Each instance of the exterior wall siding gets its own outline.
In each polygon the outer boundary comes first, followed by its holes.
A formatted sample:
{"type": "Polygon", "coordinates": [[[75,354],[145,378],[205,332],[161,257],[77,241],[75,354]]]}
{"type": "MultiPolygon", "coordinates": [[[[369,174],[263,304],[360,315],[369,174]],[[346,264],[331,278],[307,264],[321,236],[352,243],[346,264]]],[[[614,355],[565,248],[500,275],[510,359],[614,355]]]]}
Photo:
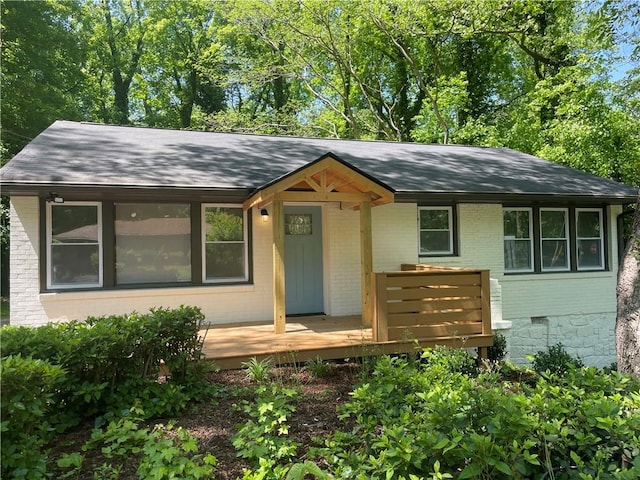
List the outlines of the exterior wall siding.
{"type": "Polygon", "coordinates": [[[339,204],[329,203],[324,206],[324,214],[325,226],[324,230],[325,278],[325,297],[326,313],[334,316],[359,314],[361,310],[360,244],[359,212],[351,210],[341,210],[339,204]]]}
{"type": "Polygon", "coordinates": [[[419,260],[417,256],[418,250],[417,211],[415,204],[388,204],[372,209],[373,265],[373,271],[398,271],[402,263],[415,263],[419,260]]]}
{"type": "Polygon", "coordinates": [[[37,197],[13,197],[10,203],[10,260],[11,264],[9,282],[10,280],[10,323],[17,325],[44,325],[49,320],[39,300],[39,265],[38,258],[40,245],[39,238],[39,202],[37,197]]]}
{"type": "Polygon", "coordinates": [[[459,204],[457,211],[457,218],[459,242],[459,256],[433,257],[420,257],[420,263],[442,266],[448,266],[490,269],[492,278],[503,273],[504,267],[502,239],[502,206],[497,204],[459,204]]]}
{"type": "MultiPolygon", "coordinates": [[[[502,309],[494,309],[494,322],[500,314],[505,322],[498,322],[494,328],[512,327],[504,332],[509,345],[510,358],[519,363],[526,362],[526,356],[561,341],[573,355],[578,355],[589,365],[606,366],[615,360],[614,326],[617,253],[615,221],[620,207],[611,208],[608,220],[610,268],[607,272],[504,275],[502,228],[502,206],[498,204],[460,204],[457,208],[459,256],[418,257],[417,204],[387,204],[372,210],[373,271],[397,271],[402,263],[426,263],[434,265],[485,268],[491,269],[492,285],[500,287],[502,309]]],[[[208,322],[215,324],[269,320],[273,314],[272,247],[271,222],[263,222],[257,209],[253,209],[253,283],[249,285],[184,287],[180,288],[108,290],[83,292],[39,293],[39,264],[38,199],[34,197],[13,197],[11,204],[11,324],[40,325],[50,321],[65,321],[99,315],[118,314],[161,306],[197,305],[202,309],[208,322]]],[[[359,314],[361,307],[359,211],[341,210],[339,204],[323,204],[324,240],[325,312],[334,316],[359,314]]]]}
{"type": "Polygon", "coordinates": [[[38,199],[33,197],[13,197],[11,212],[11,269],[10,276],[11,316],[10,323],[16,325],[40,325],[50,322],[81,320],[87,317],[129,313],[133,311],[145,312],[154,307],[174,308],[183,305],[193,305],[201,308],[208,323],[214,324],[266,320],[272,316],[273,302],[271,222],[262,222],[259,212],[253,209],[253,285],[180,287],[176,288],[152,288],[39,293],[39,268],[38,199]]]}
{"type": "Polygon", "coordinates": [[[622,207],[611,207],[608,222],[609,270],[597,272],[541,274],[535,275],[503,275],[500,279],[503,295],[503,318],[512,322],[509,340],[510,358],[517,363],[527,363],[527,355],[534,354],[561,342],[569,353],[582,359],[585,364],[602,367],[607,366],[616,361],[615,340],[614,333],[616,317],[616,290],[618,259],[616,219],[622,207]]]}
{"type": "MultiPolygon", "coordinates": [[[[327,313],[331,315],[352,315],[361,313],[360,223],[359,211],[341,210],[339,204],[325,204],[325,273],[328,277],[327,313]]],[[[372,233],[373,271],[390,271],[399,270],[402,263],[417,263],[416,206],[410,204],[391,204],[372,208],[372,233]]]]}

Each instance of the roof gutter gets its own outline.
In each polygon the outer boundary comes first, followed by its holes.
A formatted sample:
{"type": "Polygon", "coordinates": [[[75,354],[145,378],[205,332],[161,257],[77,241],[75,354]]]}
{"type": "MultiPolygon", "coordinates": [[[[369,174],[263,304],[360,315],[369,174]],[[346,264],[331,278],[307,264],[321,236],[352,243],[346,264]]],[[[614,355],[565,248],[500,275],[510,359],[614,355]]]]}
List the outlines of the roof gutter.
{"type": "Polygon", "coordinates": [[[196,187],[130,185],[132,186],[88,185],[48,184],[14,184],[2,183],[2,195],[17,196],[35,196],[45,198],[54,194],[72,200],[90,200],[113,199],[132,200],[177,199],[189,201],[222,201],[232,203],[241,203],[246,200],[253,189],[249,188],[226,188],[214,187],[210,188],[196,187]]]}
{"type": "Polygon", "coordinates": [[[561,194],[543,194],[537,193],[503,192],[488,193],[482,192],[408,192],[398,191],[395,195],[395,203],[417,203],[421,205],[441,205],[445,203],[480,203],[499,204],[511,206],[528,206],[543,205],[556,206],[565,204],[572,205],[591,205],[595,206],[610,205],[628,205],[636,202],[636,196],[618,195],[583,195],[561,194]]]}

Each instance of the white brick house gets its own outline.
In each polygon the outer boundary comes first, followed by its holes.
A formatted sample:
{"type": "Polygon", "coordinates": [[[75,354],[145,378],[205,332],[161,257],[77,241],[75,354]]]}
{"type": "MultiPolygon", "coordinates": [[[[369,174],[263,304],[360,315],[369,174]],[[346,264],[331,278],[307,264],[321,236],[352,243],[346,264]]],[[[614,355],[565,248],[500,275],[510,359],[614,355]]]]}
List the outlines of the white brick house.
{"type": "Polygon", "coordinates": [[[560,342],[588,364],[603,366],[615,361],[614,331],[616,274],[618,263],[618,218],[624,204],[634,203],[637,193],[633,188],[507,149],[223,134],[56,122],[0,170],[3,193],[11,196],[10,302],[12,324],[32,325],[147,309],[156,306],[198,305],[212,324],[267,320],[286,314],[358,315],[363,311],[364,251],[370,250],[372,272],[399,270],[404,262],[489,269],[492,280],[493,327],[507,335],[511,359],[522,363],[528,354],[560,342]],[[280,240],[284,250],[283,275],[277,276],[276,246],[280,240]],[[361,239],[366,212],[370,212],[370,247],[361,239]],[[282,239],[273,223],[283,224],[282,239]]]}

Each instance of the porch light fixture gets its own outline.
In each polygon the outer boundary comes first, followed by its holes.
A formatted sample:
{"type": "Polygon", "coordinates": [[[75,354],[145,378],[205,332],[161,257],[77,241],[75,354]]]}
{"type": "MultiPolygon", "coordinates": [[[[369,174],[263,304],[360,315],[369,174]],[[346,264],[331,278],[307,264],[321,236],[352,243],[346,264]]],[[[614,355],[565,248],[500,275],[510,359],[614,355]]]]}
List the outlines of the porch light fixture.
{"type": "Polygon", "coordinates": [[[46,200],[49,202],[61,204],[62,203],[64,203],[64,198],[60,196],[56,193],[55,192],[51,192],[47,198],[46,200]]]}
{"type": "Polygon", "coordinates": [[[267,222],[269,218],[269,214],[266,208],[262,208],[264,209],[261,209],[260,213],[262,217],[263,222],[267,222]]]}

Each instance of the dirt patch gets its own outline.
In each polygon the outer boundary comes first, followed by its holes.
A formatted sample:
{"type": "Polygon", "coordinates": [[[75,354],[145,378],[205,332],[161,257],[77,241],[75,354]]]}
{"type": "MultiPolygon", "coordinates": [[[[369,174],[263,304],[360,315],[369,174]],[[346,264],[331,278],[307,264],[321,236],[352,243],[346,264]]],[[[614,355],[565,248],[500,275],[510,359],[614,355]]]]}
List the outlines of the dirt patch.
{"type": "MultiPolygon", "coordinates": [[[[214,400],[190,405],[181,417],[173,419],[175,426],[187,429],[198,441],[200,452],[213,454],[219,460],[215,472],[215,479],[232,480],[242,476],[244,470],[251,467],[244,459],[238,457],[231,440],[237,429],[246,419],[234,406],[244,399],[251,398],[251,390],[257,385],[247,379],[246,371],[236,370],[218,372],[209,375],[208,380],[214,384],[219,393],[214,400]]],[[[335,431],[349,429],[350,425],[339,419],[336,410],[338,406],[348,401],[359,374],[359,366],[352,364],[337,364],[332,366],[331,375],[325,378],[316,378],[309,371],[285,367],[272,369],[272,379],[282,385],[294,387],[301,392],[295,403],[296,410],[288,420],[290,438],[301,445],[298,450],[301,461],[310,447],[318,445],[318,441],[335,431]]],[[[54,461],[64,453],[81,452],[82,445],[90,438],[93,424],[86,423],[71,431],[57,437],[49,455],[54,461]]],[[[71,478],[92,479],[104,463],[118,463],[113,459],[106,459],[99,450],[86,451],[82,468],[78,476],[71,478]]],[[[127,480],[136,478],[137,458],[132,458],[123,465],[118,478],[127,480]]],[[[171,419],[159,419],[148,423],[151,429],[155,423],[166,423],[171,419]]]]}

